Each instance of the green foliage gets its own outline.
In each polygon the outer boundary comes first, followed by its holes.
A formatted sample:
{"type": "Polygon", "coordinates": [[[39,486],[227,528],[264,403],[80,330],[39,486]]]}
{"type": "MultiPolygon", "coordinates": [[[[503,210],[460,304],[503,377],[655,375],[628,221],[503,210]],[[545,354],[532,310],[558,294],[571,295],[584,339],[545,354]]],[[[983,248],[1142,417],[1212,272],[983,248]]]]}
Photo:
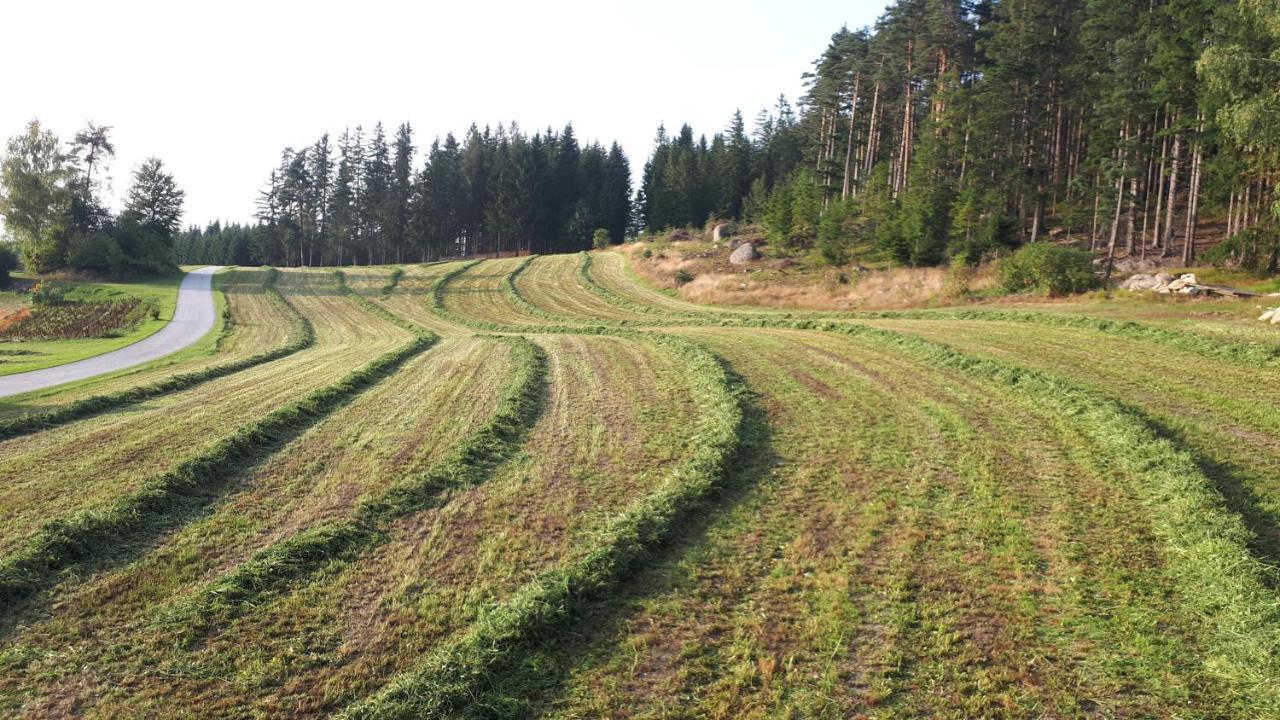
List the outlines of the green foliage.
{"type": "Polygon", "coordinates": [[[33,272],[44,273],[66,268],[119,275],[129,273],[162,274],[174,271],[171,243],[180,218],[183,195],[158,159],[150,158],[136,172],[124,212],[113,220],[98,196],[100,183],[92,174],[114,152],[105,127],[92,126],[77,135],[69,150],[64,150],[57,137],[32,120],[26,131],[10,140],[0,174],[0,208],[10,232],[20,241],[24,265],[33,272]]]}
{"type": "Polygon", "coordinates": [[[1218,267],[1233,266],[1257,272],[1275,273],[1280,267],[1280,227],[1270,224],[1252,227],[1225,240],[1204,253],[1203,258],[1218,267]]]}
{"type": "Polygon", "coordinates": [[[687,270],[683,268],[677,270],[674,275],[674,279],[677,285],[683,285],[693,281],[694,275],[687,270]]]}
{"type": "Polygon", "coordinates": [[[829,265],[838,266],[846,264],[851,260],[850,247],[857,239],[857,219],[851,212],[851,206],[845,203],[833,202],[822,214],[819,223],[817,237],[817,247],[822,257],[829,265]]]}
{"type": "Polygon", "coordinates": [[[32,304],[38,306],[50,306],[59,305],[63,303],[65,299],[65,292],[60,286],[53,282],[49,281],[37,281],[31,288],[28,294],[32,304]]]}
{"type": "Polygon", "coordinates": [[[762,221],[771,242],[785,248],[811,247],[817,238],[822,206],[821,192],[814,183],[812,176],[806,169],[797,169],[770,194],[762,221]]]}
{"type": "Polygon", "coordinates": [[[612,241],[609,230],[605,228],[597,228],[594,232],[592,238],[592,247],[597,250],[608,248],[612,243],[612,241]]]}
{"type": "Polygon", "coordinates": [[[1001,262],[1002,285],[1005,291],[1010,293],[1037,292],[1053,296],[1059,296],[1081,292],[1097,287],[1099,280],[1093,269],[1092,255],[1085,251],[1048,243],[1034,243],[1026,246],[1001,262]]]}
{"type": "Polygon", "coordinates": [[[11,280],[10,275],[12,272],[19,269],[20,265],[18,254],[15,252],[11,243],[0,242],[0,288],[7,287],[11,280]]]}

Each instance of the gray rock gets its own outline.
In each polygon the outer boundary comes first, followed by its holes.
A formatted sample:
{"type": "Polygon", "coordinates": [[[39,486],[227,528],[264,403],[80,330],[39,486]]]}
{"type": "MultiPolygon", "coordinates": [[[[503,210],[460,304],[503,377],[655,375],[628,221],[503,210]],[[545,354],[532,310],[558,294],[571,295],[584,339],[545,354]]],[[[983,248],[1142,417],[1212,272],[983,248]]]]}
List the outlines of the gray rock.
{"type": "Polygon", "coordinates": [[[718,243],[732,234],[728,232],[728,223],[717,223],[712,230],[712,240],[714,243],[718,243]]]}
{"type": "Polygon", "coordinates": [[[732,264],[739,265],[748,263],[759,258],[759,255],[754,245],[750,243],[744,243],[735,249],[731,254],[729,260],[732,264]]]}

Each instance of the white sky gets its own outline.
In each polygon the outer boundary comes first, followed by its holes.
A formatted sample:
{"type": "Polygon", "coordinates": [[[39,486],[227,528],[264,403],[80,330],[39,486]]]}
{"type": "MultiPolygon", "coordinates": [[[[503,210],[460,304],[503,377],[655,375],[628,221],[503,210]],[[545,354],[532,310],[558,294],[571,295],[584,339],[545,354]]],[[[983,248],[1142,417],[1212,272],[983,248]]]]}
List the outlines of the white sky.
{"type": "Polygon", "coordinates": [[[0,67],[5,68],[0,100],[0,137],[13,136],[34,116],[66,140],[89,120],[111,126],[118,155],[112,170],[114,196],[124,194],[132,168],[149,154],[163,158],[187,193],[185,222],[250,219],[256,195],[285,145],[308,145],[327,130],[336,137],[346,125],[412,122],[419,148],[449,130],[460,136],[469,124],[518,121],[526,131],[573,122],[580,141],[619,139],[638,172],[648,154],[659,121],[674,129],[687,120],[700,135],[724,128],[734,108],[741,108],[748,123],[782,91],[793,99],[802,87],[801,75],[843,23],[853,28],[872,23],[886,0],[697,1],[416,3],[369,0],[354,2],[184,2],[20,0],[0,8],[0,67]]]}

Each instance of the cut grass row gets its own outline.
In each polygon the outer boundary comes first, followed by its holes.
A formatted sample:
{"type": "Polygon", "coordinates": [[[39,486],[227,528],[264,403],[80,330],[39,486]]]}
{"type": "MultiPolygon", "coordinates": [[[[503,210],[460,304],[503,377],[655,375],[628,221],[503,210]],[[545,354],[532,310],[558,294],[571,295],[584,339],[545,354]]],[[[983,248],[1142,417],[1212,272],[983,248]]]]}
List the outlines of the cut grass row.
{"type": "Polygon", "coordinates": [[[763,313],[759,310],[711,308],[675,299],[640,286],[641,282],[626,270],[624,257],[619,253],[597,253],[584,256],[579,275],[601,297],[617,307],[667,315],[685,322],[696,320],[727,322],[835,319],[865,320],[879,319],[961,320],[1024,323],[1028,324],[1087,329],[1110,335],[1155,343],[1217,359],[1223,359],[1259,367],[1280,367],[1280,338],[1268,343],[1225,339],[1222,334],[1204,333],[1173,327],[1163,327],[1133,320],[1092,317],[1063,312],[1025,311],[981,309],[822,313],[783,312],[763,313]]]}
{"type": "Polygon", "coordinates": [[[276,592],[338,558],[351,556],[386,538],[386,527],[394,520],[437,505],[445,493],[481,484],[489,477],[495,467],[511,455],[538,416],[545,388],[546,359],[540,348],[523,338],[494,338],[510,348],[513,368],[490,420],[451,450],[442,460],[423,471],[402,476],[380,492],[365,497],[356,504],[351,518],[311,527],[262,550],[170,611],[167,623],[178,627],[189,640],[227,622],[243,605],[259,602],[265,593],[276,592]]]}
{"type": "MultiPolygon", "coordinates": [[[[584,541],[631,497],[648,489],[656,468],[685,451],[670,435],[670,428],[684,426],[681,380],[670,358],[616,338],[562,338],[543,339],[552,371],[550,404],[520,456],[504,465],[498,476],[481,486],[448,490],[439,505],[396,519],[386,531],[387,541],[366,548],[356,558],[332,557],[310,581],[267,594],[242,607],[195,647],[174,642],[175,630],[155,603],[170,595],[180,604],[189,594],[156,572],[152,559],[159,555],[199,571],[207,561],[226,569],[223,545],[241,546],[243,541],[201,524],[184,531],[188,544],[146,555],[150,573],[122,572],[105,577],[63,604],[55,620],[23,633],[9,650],[0,698],[35,715],[57,705],[59,684],[79,698],[92,697],[101,716],[171,716],[198,711],[205,716],[243,716],[246,711],[307,717],[322,714],[357,698],[412,663],[419,654],[473,620],[476,607],[504,597],[539,572],[588,549],[584,541]],[[106,608],[123,608],[129,621],[94,610],[107,598],[106,608]],[[63,647],[75,647],[75,660],[64,656],[63,647]],[[648,406],[658,397],[662,413],[648,406]],[[116,629],[122,624],[132,628],[121,636],[116,629]],[[98,628],[86,637],[85,626],[98,628]]],[[[290,496],[281,489],[279,499],[264,498],[218,516],[260,515],[290,496]]],[[[376,421],[376,404],[337,413],[326,424],[341,424],[339,414],[376,421]]],[[[440,407],[442,426],[470,411],[462,404],[440,407]]],[[[354,446],[345,476],[357,474],[360,442],[344,442],[340,447],[354,446]]],[[[432,415],[436,407],[427,405],[394,415],[432,415]]],[[[289,538],[299,526],[288,521],[273,536],[289,538]]],[[[385,384],[397,383],[410,372],[408,367],[385,384]]]]}
{"type": "MultiPolygon", "coordinates": [[[[0,441],[39,430],[46,429],[160,396],[168,393],[187,389],[213,379],[225,376],[290,355],[311,345],[315,340],[313,327],[274,287],[279,272],[272,268],[267,271],[267,278],[262,291],[281,311],[288,319],[288,335],[285,343],[274,348],[238,359],[187,372],[177,373],[153,382],[133,386],[122,390],[95,395],[75,400],[51,410],[39,411],[6,420],[0,420],[0,441]]],[[[228,305],[223,312],[223,328],[216,342],[217,347],[222,346],[235,327],[235,316],[228,305]]]]}
{"type": "Polygon", "coordinates": [[[1280,608],[1276,601],[1274,572],[1248,550],[1253,537],[1239,516],[1226,509],[1212,482],[1186,451],[1159,435],[1142,416],[1111,398],[1050,375],[994,360],[962,354],[944,345],[877,328],[814,323],[810,329],[840,332],[889,347],[931,366],[956,371],[1013,388],[1059,414],[1073,419],[1080,432],[1094,443],[1107,462],[1125,471],[1132,490],[1150,511],[1151,524],[1166,546],[1170,572],[1177,579],[1181,599],[1205,623],[1206,670],[1238,689],[1243,701],[1255,712],[1271,714],[1280,706],[1280,608]]]}
{"type": "Polygon", "coordinates": [[[729,463],[739,449],[743,421],[742,388],[714,355],[697,345],[669,337],[652,338],[681,359],[699,415],[692,432],[693,454],[651,493],[632,505],[590,541],[591,551],[578,560],[546,572],[503,601],[485,610],[464,635],[432,652],[424,661],[371,697],[347,709],[342,716],[357,718],[459,717],[475,715],[477,701],[483,704],[483,695],[512,664],[520,652],[572,622],[583,606],[612,592],[620,581],[645,562],[685,519],[690,518],[722,486],[729,463]]]}
{"type": "Polygon", "coordinates": [[[187,389],[63,425],[55,432],[38,433],[0,442],[0,475],[10,479],[0,503],[8,522],[0,535],[0,554],[9,554],[37,533],[47,520],[87,512],[139,491],[144,483],[212,450],[220,442],[233,435],[247,417],[260,417],[342,380],[343,376],[404,344],[411,337],[402,330],[373,318],[354,304],[326,289],[321,295],[309,277],[293,273],[282,274],[282,290],[311,323],[317,336],[314,345],[293,355],[187,389]]]}
{"type": "Polygon", "coordinates": [[[1021,396],[955,372],[935,372],[898,354],[833,333],[681,331],[726,357],[760,393],[774,430],[768,452],[746,471],[759,477],[741,499],[713,518],[705,536],[687,536],[682,548],[589,616],[529,668],[547,677],[533,694],[514,682],[501,685],[531,706],[526,715],[557,717],[1003,717],[1105,715],[1159,716],[1172,708],[1213,712],[1223,692],[1200,677],[1195,619],[1180,613],[1155,540],[1146,529],[1144,510],[1131,496],[1116,490],[1110,473],[1088,467],[1089,445],[1021,396]]]}
{"type": "Polygon", "coordinates": [[[11,608],[53,585],[59,575],[75,566],[107,559],[118,543],[134,542],[166,529],[176,516],[187,514],[209,502],[220,493],[222,482],[233,471],[259,459],[262,453],[301,431],[361,391],[389,375],[405,361],[431,346],[436,338],[425,335],[347,375],[337,382],[242,426],[201,453],[182,462],[169,471],[143,482],[139,488],[106,506],[47,523],[40,531],[0,562],[0,599],[11,608]]]}

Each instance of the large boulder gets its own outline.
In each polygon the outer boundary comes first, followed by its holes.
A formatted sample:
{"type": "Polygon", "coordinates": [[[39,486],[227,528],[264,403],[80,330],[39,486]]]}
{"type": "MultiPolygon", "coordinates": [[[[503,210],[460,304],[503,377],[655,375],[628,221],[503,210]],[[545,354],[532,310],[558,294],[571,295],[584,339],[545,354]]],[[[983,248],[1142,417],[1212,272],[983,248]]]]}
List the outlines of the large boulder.
{"type": "Polygon", "coordinates": [[[1154,290],[1162,284],[1155,274],[1141,273],[1131,276],[1120,284],[1120,288],[1125,290],[1134,291],[1150,291],[1154,290]]]}
{"type": "Polygon", "coordinates": [[[732,264],[739,265],[746,264],[759,258],[759,254],[756,250],[754,244],[748,243],[744,243],[735,249],[730,255],[729,260],[732,264]]]}

